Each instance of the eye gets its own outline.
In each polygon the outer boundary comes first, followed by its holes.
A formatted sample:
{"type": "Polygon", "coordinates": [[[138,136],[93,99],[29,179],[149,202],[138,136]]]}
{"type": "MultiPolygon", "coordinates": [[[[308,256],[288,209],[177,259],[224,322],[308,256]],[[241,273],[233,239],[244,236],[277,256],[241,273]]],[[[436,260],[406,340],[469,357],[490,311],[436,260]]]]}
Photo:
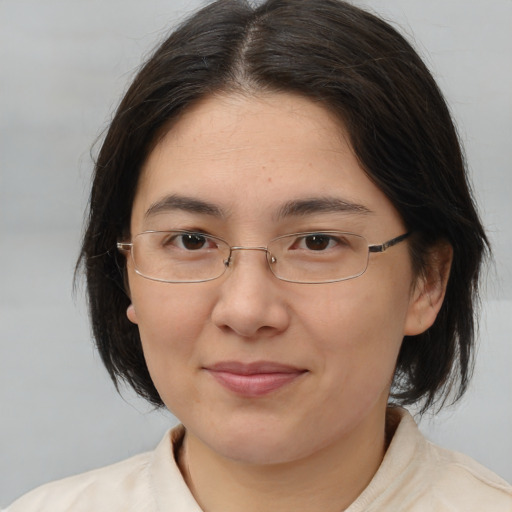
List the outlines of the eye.
{"type": "Polygon", "coordinates": [[[216,247],[215,242],[207,236],[200,233],[184,233],[171,236],[164,240],[162,245],[167,246],[171,245],[187,251],[197,251],[201,249],[216,247]]]}
{"type": "Polygon", "coordinates": [[[198,250],[204,247],[206,244],[207,239],[204,236],[196,234],[187,234],[185,235],[181,235],[178,239],[183,247],[188,250],[198,250]]]}
{"type": "Polygon", "coordinates": [[[341,243],[340,239],[327,234],[319,233],[314,233],[301,237],[297,239],[293,246],[294,249],[306,249],[312,251],[324,251],[327,249],[333,248],[341,243]]]}
{"type": "Polygon", "coordinates": [[[332,238],[325,235],[320,234],[316,235],[311,235],[304,238],[304,243],[307,248],[311,250],[319,251],[324,250],[332,246],[334,242],[332,238]]]}

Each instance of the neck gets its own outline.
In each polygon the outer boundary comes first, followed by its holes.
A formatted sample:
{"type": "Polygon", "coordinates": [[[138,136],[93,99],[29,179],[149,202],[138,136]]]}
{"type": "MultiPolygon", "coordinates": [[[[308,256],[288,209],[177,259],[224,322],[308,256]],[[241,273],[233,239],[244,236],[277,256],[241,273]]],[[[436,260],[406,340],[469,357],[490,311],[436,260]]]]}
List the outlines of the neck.
{"type": "Polygon", "coordinates": [[[385,414],[379,424],[367,422],[360,425],[349,435],[302,459],[277,464],[257,465],[232,460],[214,452],[191,433],[187,432],[179,462],[185,480],[202,509],[206,512],[254,512],[264,510],[276,510],[280,512],[339,512],[349,506],[367,486],[380,465],[386,449],[385,414]]]}

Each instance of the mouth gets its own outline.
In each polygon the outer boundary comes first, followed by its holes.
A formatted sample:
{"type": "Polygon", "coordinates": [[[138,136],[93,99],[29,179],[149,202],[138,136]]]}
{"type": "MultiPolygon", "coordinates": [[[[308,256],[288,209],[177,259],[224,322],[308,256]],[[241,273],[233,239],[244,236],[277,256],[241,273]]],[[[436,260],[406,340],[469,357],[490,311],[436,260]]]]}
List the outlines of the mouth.
{"type": "Polygon", "coordinates": [[[207,372],[222,386],[226,389],[238,395],[250,398],[263,396],[276,391],[298,380],[309,371],[295,367],[267,361],[262,361],[251,363],[244,363],[236,361],[225,361],[202,368],[207,372]]]}

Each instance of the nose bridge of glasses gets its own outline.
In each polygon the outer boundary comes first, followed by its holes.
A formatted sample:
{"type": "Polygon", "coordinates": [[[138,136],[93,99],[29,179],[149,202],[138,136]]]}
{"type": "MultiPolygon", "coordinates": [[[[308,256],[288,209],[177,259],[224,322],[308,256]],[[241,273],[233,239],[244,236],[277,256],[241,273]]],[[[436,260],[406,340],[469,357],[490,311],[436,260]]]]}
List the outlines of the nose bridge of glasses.
{"type": "Polygon", "coordinates": [[[267,257],[267,261],[273,262],[274,258],[272,254],[269,251],[267,247],[259,246],[234,246],[230,248],[230,252],[229,256],[225,262],[226,266],[229,266],[232,262],[232,256],[233,252],[238,251],[257,251],[264,252],[267,257]]]}

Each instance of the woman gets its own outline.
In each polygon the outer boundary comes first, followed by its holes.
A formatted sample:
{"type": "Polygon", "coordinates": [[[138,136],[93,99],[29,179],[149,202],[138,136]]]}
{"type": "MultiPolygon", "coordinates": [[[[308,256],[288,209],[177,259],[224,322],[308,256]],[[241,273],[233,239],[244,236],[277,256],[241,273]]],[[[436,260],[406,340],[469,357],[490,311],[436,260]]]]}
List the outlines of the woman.
{"type": "Polygon", "coordinates": [[[141,70],[122,101],[108,131],[97,162],[81,262],[86,272],[94,333],[103,361],[114,380],[124,379],[153,404],[167,407],[183,422],[151,453],[35,490],[11,506],[8,511],[52,510],[279,511],[440,510],[511,510],[512,488],[469,458],[432,446],[420,435],[410,415],[399,406],[417,404],[424,411],[461,397],[469,381],[474,340],[473,319],[480,265],[488,243],[472,201],[458,139],[445,102],[426,67],[406,41],[381,19],[338,0],[269,0],[254,9],[240,1],[217,1],[190,18],[159,47],[141,70]]]}

